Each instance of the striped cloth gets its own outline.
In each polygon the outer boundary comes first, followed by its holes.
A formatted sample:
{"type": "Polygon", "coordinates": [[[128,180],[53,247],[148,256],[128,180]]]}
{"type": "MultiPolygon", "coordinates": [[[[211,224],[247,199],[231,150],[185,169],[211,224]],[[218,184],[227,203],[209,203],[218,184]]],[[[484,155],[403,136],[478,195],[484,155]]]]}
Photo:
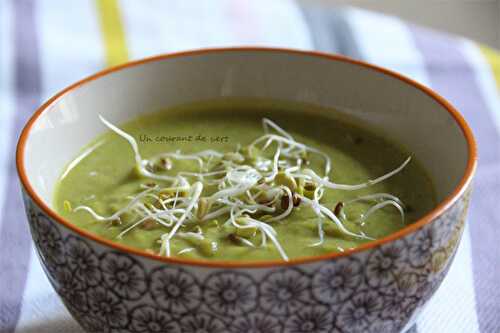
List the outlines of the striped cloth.
{"type": "Polygon", "coordinates": [[[283,0],[232,1],[228,0],[148,0],[87,0],[59,1],[1,0],[0,8],[0,332],[82,332],[49,285],[34,252],[23,210],[14,164],[14,148],[20,129],[38,105],[66,85],[107,66],[155,54],[204,47],[246,45],[279,46],[339,53],[393,69],[431,87],[448,99],[463,113],[475,132],[480,150],[480,160],[470,212],[470,219],[454,263],[446,279],[412,330],[416,332],[500,332],[500,251],[498,246],[500,219],[494,209],[500,198],[500,148],[499,144],[500,126],[499,92],[500,86],[500,54],[468,40],[435,32],[386,16],[351,8],[318,8],[283,0]]]}

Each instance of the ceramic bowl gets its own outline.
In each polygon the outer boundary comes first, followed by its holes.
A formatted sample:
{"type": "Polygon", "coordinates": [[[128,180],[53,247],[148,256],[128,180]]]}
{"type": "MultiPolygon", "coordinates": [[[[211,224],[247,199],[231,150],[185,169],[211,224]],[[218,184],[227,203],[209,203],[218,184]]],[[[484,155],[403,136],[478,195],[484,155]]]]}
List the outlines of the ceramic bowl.
{"type": "Polygon", "coordinates": [[[130,63],[98,73],[71,86],[54,96],[37,111],[24,128],[18,144],[17,163],[31,233],[42,265],[51,283],[75,319],[89,332],[398,332],[408,329],[441,283],[450,266],[462,235],[476,161],[476,150],[472,133],[462,117],[449,103],[428,88],[389,70],[339,56],[292,50],[256,48],[233,48],[200,50],[155,57],[130,63]],[[392,139],[405,145],[427,170],[436,188],[439,204],[418,221],[387,237],[348,251],[286,261],[222,263],[160,257],[114,243],[79,229],[58,215],[51,206],[54,186],[64,167],[86,143],[105,130],[97,116],[98,112],[119,123],[130,119],[142,113],[182,104],[226,97],[252,97],[304,102],[332,108],[356,118],[392,139]]]}

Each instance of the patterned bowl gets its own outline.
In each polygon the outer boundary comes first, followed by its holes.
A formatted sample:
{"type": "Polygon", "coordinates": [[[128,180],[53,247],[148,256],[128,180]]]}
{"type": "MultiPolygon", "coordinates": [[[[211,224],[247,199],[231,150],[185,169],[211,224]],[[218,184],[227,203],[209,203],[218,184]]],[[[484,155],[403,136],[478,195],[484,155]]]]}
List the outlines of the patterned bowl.
{"type": "Polygon", "coordinates": [[[375,66],[338,56],[292,50],[256,48],[233,48],[200,50],[155,57],[130,63],[98,73],[67,88],[45,103],[34,115],[23,130],[18,146],[17,165],[32,236],[42,265],[51,283],[75,319],[89,332],[398,332],[408,329],[443,280],[452,261],[463,231],[471,184],[476,164],[476,149],[472,133],[458,112],[436,93],[401,75],[375,66]],[[222,97],[254,97],[306,102],[336,109],[359,119],[409,148],[427,170],[436,187],[439,204],[420,220],[396,233],[353,250],[285,262],[273,261],[251,263],[239,262],[224,263],[160,257],[114,243],[79,229],[58,215],[51,207],[53,187],[65,164],[90,140],[105,129],[97,121],[97,112],[121,122],[142,113],[175,105],[222,97]]]}

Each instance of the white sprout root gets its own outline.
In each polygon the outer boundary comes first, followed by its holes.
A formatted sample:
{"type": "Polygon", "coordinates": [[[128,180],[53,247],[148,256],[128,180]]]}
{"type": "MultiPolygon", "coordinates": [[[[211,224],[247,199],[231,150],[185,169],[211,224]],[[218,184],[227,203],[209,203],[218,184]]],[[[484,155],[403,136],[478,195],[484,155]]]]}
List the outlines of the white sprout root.
{"type": "MultiPolygon", "coordinates": [[[[135,166],[141,176],[154,181],[166,182],[168,187],[143,185],[144,191],[129,197],[130,202],[110,216],[102,216],[88,206],[78,206],[73,210],[87,212],[96,221],[121,221],[121,215],[133,211],[138,218],[123,228],[117,237],[121,238],[134,229],[146,223],[152,223],[168,230],[160,238],[160,255],[171,256],[171,242],[176,238],[202,242],[207,238],[200,225],[220,217],[228,217],[225,226],[229,225],[239,230],[256,230],[261,234],[260,246],[246,236],[234,235],[234,239],[244,246],[257,249],[266,247],[268,238],[283,260],[289,260],[276,231],[270,223],[284,220],[293,213],[295,206],[301,204],[311,208],[317,217],[318,241],[308,246],[320,246],[325,242],[324,223],[329,220],[344,234],[350,237],[366,240],[373,239],[362,232],[358,234],[347,229],[343,222],[346,218],[343,212],[338,216],[321,201],[325,190],[339,190],[352,191],[362,189],[381,182],[399,173],[411,161],[410,156],[397,168],[377,178],[355,185],[339,184],[329,180],[332,162],[329,156],[323,152],[298,141],[289,133],[269,119],[262,119],[264,134],[246,147],[237,146],[233,152],[224,153],[213,150],[207,150],[189,154],[178,151],[161,153],[146,160],[141,156],[137,142],[131,135],[99,116],[102,123],[129,143],[134,155],[135,166]],[[166,160],[173,164],[177,160],[190,160],[197,165],[199,172],[183,171],[171,174],[170,167],[160,172],[150,166],[166,160]],[[319,155],[324,161],[323,176],[319,176],[317,172],[304,166],[304,157],[309,154],[319,155]],[[300,194],[296,192],[300,180],[313,186],[312,195],[300,194]],[[259,156],[252,156],[251,151],[260,151],[259,156]],[[188,227],[193,224],[197,225],[195,231],[188,227]]],[[[388,206],[396,207],[404,223],[404,205],[399,198],[389,193],[377,193],[357,197],[342,204],[347,205],[362,201],[375,203],[357,221],[363,226],[373,213],[388,206]]],[[[188,247],[177,251],[178,255],[195,251],[197,247],[188,247]]]]}

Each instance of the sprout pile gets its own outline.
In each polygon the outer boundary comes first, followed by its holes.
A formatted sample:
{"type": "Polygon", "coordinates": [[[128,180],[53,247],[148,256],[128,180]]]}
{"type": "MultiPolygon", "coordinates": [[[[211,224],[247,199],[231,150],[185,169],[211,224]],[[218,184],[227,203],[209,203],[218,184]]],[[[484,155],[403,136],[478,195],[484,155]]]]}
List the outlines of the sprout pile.
{"type": "MultiPolygon", "coordinates": [[[[193,251],[195,247],[188,247],[172,254],[171,245],[178,238],[189,239],[203,243],[206,238],[202,225],[214,223],[222,227],[231,227],[236,231],[229,236],[239,245],[254,248],[267,247],[270,242],[285,261],[289,259],[278,239],[277,233],[273,225],[284,222],[298,207],[309,207],[317,218],[318,241],[310,246],[321,246],[325,240],[324,223],[333,223],[339,231],[347,236],[367,240],[373,239],[362,232],[349,230],[346,226],[345,207],[356,202],[373,203],[356,222],[360,225],[366,223],[374,212],[391,206],[399,212],[403,223],[405,219],[404,205],[398,197],[388,193],[378,193],[356,197],[350,201],[338,202],[333,208],[322,201],[325,191],[352,191],[362,189],[381,182],[398,173],[410,162],[410,156],[397,168],[377,178],[356,185],[340,184],[330,179],[332,161],[325,153],[298,141],[290,134],[269,119],[262,119],[263,134],[247,146],[238,145],[231,151],[205,150],[188,154],[178,151],[162,153],[147,159],[141,156],[137,142],[132,136],[100,116],[102,123],[129,143],[134,154],[136,171],[145,181],[136,195],[127,197],[127,204],[109,216],[102,216],[89,206],[80,205],[73,211],[84,211],[97,221],[109,222],[123,227],[117,237],[121,238],[136,228],[160,227],[165,231],[158,240],[160,250],[155,253],[167,257],[193,251]],[[173,166],[182,161],[191,161],[196,170],[173,171],[173,166]],[[321,159],[322,167],[314,171],[309,160],[313,158],[321,159]]],[[[206,246],[213,247],[218,245],[208,242],[206,246]]]]}

